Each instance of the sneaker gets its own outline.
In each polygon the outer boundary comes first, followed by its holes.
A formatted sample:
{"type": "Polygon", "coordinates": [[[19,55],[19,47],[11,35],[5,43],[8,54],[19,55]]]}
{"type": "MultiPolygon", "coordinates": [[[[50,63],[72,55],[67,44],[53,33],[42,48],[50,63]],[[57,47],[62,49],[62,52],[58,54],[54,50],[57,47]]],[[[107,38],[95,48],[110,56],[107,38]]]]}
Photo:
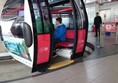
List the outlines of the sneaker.
{"type": "Polygon", "coordinates": [[[57,57],[57,55],[53,55],[53,58],[57,57]]]}
{"type": "Polygon", "coordinates": [[[53,58],[57,57],[56,51],[55,53],[54,51],[52,56],[53,58]]]}

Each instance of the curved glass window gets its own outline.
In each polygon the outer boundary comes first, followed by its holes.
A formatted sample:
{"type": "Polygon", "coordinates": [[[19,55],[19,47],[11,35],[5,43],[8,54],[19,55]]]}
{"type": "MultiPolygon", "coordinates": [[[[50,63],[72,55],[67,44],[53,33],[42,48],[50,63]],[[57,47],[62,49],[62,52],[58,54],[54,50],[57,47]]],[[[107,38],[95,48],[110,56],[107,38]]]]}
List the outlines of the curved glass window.
{"type": "Polygon", "coordinates": [[[76,12],[77,18],[78,29],[80,29],[85,28],[84,23],[86,21],[84,12],[83,7],[83,6],[80,0],[75,0],[75,6],[77,10],[76,12]]]}
{"type": "Polygon", "coordinates": [[[11,0],[7,0],[3,8],[3,10],[1,16],[1,20],[2,34],[3,36],[14,37],[23,38],[23,33],[22,29],[19,25],[24,22],[24,0],[15,0],[17,1],[11,0]],[[15,27],[18,23],[19,24],[17,28],[15,27]]]}
{"type": "Polygon", "coordinates": [[[1,18],[3,19],[1,20],[8,20],[16,18],[20,16],[24,16],[24,0],[15,0],[17,1],[12,0],[8,0],[4,6],[4,8],[2,12],[1,18]]]}
{"type": "Polygon", "coordinates": [[[34,0],[32,0],[33,5],[33,9],[32,9],[34,16],[36,24],[36,30],[38,35],[41,34],[46,34],[50,32],[50,24],[48,15],[48,11],[45,3],[41,1],[39,1],[40,5],[38,4],[39,3],[34,0]]]}

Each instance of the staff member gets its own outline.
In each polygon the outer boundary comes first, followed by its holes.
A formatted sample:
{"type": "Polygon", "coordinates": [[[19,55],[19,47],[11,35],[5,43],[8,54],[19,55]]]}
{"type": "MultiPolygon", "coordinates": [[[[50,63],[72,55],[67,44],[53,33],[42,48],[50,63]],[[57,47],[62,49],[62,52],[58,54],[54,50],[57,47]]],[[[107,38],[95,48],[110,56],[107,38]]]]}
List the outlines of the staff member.
{"type": "Polygon", "coordinates": [[[98,31],[100,36],[100,25],[102,24],[102,20],[101,17],[100,17],[98,12],[97,11],[96,16],[94,19],[94,24],[96,29],[95,30],[95,37],[98,37],[98,31]]]}

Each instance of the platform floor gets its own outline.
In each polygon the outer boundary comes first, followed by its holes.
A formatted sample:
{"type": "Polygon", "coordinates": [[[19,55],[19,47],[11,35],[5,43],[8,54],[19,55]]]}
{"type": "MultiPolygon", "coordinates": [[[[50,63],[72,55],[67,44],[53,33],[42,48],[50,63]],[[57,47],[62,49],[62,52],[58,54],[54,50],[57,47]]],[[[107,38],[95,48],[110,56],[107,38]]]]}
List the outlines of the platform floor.
{"type": "Polygon", "coordinates": [[[96,49],[95,50],[91,55],[80,58],[80,62],[76,64],[63,68],[59,70],[54,71],[49,73],[43,74],[41,75],[39,72],[31,74],[30,72],[31,70],[30,68],[14,60],[2,61],[0,61],[0,83],[118,83],[118,45],[114,45],[115,43],[115,38],[114,34],[110,37],[105,37],[104,40],[105,41],[104,48],[97,48],[98,43],[96,38],[93,37],[93,34],[89,33],[89,37],[88,41],[94,44],[96,49]]]}

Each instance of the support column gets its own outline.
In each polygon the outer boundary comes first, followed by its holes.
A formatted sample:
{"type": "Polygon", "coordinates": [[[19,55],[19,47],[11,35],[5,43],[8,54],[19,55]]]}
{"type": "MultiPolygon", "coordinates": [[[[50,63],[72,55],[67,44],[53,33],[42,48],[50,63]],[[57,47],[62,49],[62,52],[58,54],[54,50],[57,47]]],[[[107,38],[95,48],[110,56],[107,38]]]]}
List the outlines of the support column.
{"type": "Polygon", "coordinates": [[[100,10],[99,6],[100,0],[96,0],[95,7],[96,12],[100,12],[100,10]]]}

